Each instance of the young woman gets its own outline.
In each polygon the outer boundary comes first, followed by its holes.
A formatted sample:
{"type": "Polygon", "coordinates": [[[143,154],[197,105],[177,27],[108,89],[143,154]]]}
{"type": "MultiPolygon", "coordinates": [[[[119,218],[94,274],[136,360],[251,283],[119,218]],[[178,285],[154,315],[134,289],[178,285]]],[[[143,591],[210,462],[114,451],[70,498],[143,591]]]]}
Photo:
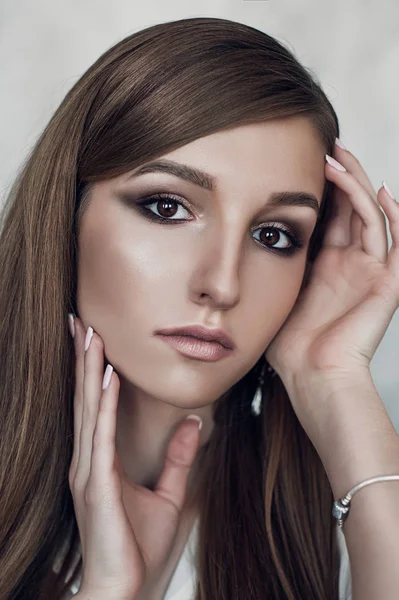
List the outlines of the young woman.
{"type": "Polygon", "coordinates": [[[399,303],[399,207],[385,185],[376,193],[358,160],[340,145],[337,115],[315,78],[276,40],[255,28],[223,19],[195,18],[155,25],[128,37],[102,55],[71,89],[36,144],[18,176],[4,207],[0,242],[1,292],[1,522],[0,598],[18,600],[76,598],[103,600],[173,600],[348,599],[353,599],[388,598],[398,582],[387,553],[399,555],[397,507],[399,484],[386,479],[355,494],[350,510],[337,502],[354,486],[373,477],[399,475],[399,439],[373,385],[369,364],[399,303]],[[389,252],[384,212],[388,219],[394,245],[389,252]]]}

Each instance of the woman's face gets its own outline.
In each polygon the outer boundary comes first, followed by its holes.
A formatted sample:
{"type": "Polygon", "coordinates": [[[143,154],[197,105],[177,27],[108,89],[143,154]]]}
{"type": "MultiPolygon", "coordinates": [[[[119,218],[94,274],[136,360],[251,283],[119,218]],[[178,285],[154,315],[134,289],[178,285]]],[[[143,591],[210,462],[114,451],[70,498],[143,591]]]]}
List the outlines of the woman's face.
{"type": "Polygon", "coordinates": [[[325,149],[317,133],[305,118],[296,117],[242,126],[200,138],[158,158],[200,171],[213,181],[213,189],[197,176],[195,182],[163,171],[135,175],[138,169],[94,186],[91,201],[80,223],[78,263],[78,313],[86,327],[91,325],[104,341],[106,359],[114,366],[123,386],[134,394],[140,393],[181,408],[198,408],[214,402],[253,367],[289,315],[299,293],[306,264],[306,254],[317,217],[317,211],[309,205],[271,205],[272,195],[299,192],[311,196],[320,207],[324,183],[325,149]],[[225,330],[234,342],[236,349],[220,360],[207,361],[185,356],[154,334],[158,329],[197,324],[225,330]],[[176,200],[155,199],[140,210],[138,203],[156,194],[172,194],[176,200]],[[288,234],[271,226],[292,232],[303,245],[290,253],[283,253],[294,245],[288,234]],[[165,224],[149,218],[157,215],[169,219],[165,224]]]}

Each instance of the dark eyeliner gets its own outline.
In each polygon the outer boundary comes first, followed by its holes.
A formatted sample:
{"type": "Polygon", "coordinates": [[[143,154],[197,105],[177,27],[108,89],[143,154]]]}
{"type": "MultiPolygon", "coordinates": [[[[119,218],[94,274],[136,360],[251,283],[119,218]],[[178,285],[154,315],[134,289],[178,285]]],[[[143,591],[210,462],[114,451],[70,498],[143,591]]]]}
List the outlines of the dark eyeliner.
{"type": "MultiPolygon", "coordinates": [[[[164,218],[157,215],[145,207],[161,200],[170,200],[182,206],[189,212],[191,211],[181,198],[169,193],[158,193],[139,201],[134,201],[127,194],[123,194],[121,198],[128,206],[132,206],[148,220],[161,224],[180,224],[188,221],[188,219],[180,219],[164,218]]],[[[255,228],[254,231],[261,229],[274,229],[278,231],[282,231],[289,239],[292,245],[290,247],[282,249],[269,247],[256,239],[255,240],[262,248],[284,256],[291,256],[304,247],[301,237],[294,231],[278,223],[274,224],[271,222],[264,227],[261,225],[255,228]]]]}
{"type": "Polygon", "coordinates": [[[277,222],[275,223],[271,221],[264,225],[260,225],[253,230],[254,231],[265,229],[273,229],[284,233],[288,237],[292,244],[290,247],[282,249],[277,248],[269,247],[264,244],[256,239],[254,240],[263,248],[267,250],[288,256],[295,254],[296,252],[304,247],[304,244],[301,239],[301,236],[291,229],[284,226],[277,222]]]}
{"type": "Polygon", "coordinates": [[[135,205],[139,211],[143,215],[150,220],[157,222],[161,224],[170,224],[171,222],[175,224],[183,223],[188,221],[188,219],[180,219],[164,218],[159,216],[155,214],[150,210],[145,207],[158,201],[163,200],[169,200],[174,202],[182,206],[189,212],[191,211],[182,200],[180,197],[176,197],[171,194],[160,193],[162,194],[156,194],[141,201],[135,203],[135,205]]]}

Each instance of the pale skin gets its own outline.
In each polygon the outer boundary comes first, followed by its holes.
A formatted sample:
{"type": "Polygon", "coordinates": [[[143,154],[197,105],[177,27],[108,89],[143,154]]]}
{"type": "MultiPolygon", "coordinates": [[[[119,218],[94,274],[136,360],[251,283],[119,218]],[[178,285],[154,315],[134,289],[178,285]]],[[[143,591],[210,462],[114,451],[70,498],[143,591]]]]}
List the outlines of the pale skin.
{"type": "MultiPolygon", "coordinates": [[[[212,428],[212,404],[253,366],[283,323],[295,303],[305,269],[306,247],[288,258],[259,245],[259,225],[272,222],[284,225],[286,216],[304,229],[304,243],[308,242],[318,217],[312,208],[301,206],[267,208],[269,194],[278,191],[303,191],[314,194],[320,204],[324,183],[324,149],[315,130],[303,119],[288,120],[251,125],[214,134],[195,141],[162,157],[200,169],[216,178],[218,190],[210,191],[166,173],[150,173],[129,179],[131,172],[114,180],[95,185],[92,202],[82,220],[79,241],[78,287],[78,311],[85,327],[91,326],[104,341],[106,356],[120,378],[116,443],[122,463],[130,479],[152,489],[161,471],[166,442],[177,423],[191,412],[202,417],[201,444],[207,439],[212,428]],[[193,323],[226,329],[238,347],[230,359],[209,363],[184,357],[153,336],[155,329],[193,323]],[[191,203],[194,220],[178,224],[160,224],[150,221],[117,198],[118,192],[129,192],[134,201],[159,192],[170,192],[191,203]],[[251,234],[250,227],[258,229],[251,234]]],[[[186,208],[176,206],[171,220],[192,218],[186,208]]],[[[290,246],[288,237],[276,233],[274,247],[290,246]]],[[[146,211],[159,213],[159,204],[154,204],[146,211]]]]}
{"type": "MultiPolygon", "coordinates": [[[[197,414],[203,421],[199,444],[207,440],[213,428],[212,411],[214,402],[253,366],[283,323],[293,306],[300,288],[306,263],[306,249],[317,220],[316,211],[308,206],[269,206],[269,197],[272,192],[301,191],[313,195],[316,208],[320,204],[324,185],[324,149],[318,134],[306,119],[294,118],[235,128],[199,139],[161,157],[202,170],[215,179],[216,188],[212,191],[166,173],[148,173],[132,179],[132,172],[94,186],[92,201],[82,219],[79,237],[78,294],[77,344],[83,345],[86,330],[91,325],[94,333],[87,355],[96,354],[96,390],[92,405],[98,409],[103,367],[103,343],[107,360],[115,368],[109,389],[120,386],[116,420],[116,449],[128,481],[154,491],[162,471],[167,444],[177,426],[188,414],[197,414]],[[157,328],[194,323],[226,329],[237,347],[230,357],[213,363],[184,357],[152,334],[157,328]],[[190,212],[177,204],[175,212],[180,219],[194,219],[180,224],[160,224],[150,221],[120,200],[118,196],[123,190],[136,201],[156,193],[169,192],[190,203],[190,212]],[[262,231],[270,222],[302,233],[303,247],[290,257],[279,253],[272,248],[286,248],[292,245],[288,235],[275,229],[262,231]],[[269,247],[260,243],[260,233],[273,234],[269,247]]],[[[146,590],[151,599],[162,598],[175,565],[187,539],[195,514],[181,510],[176,538],[167,540],[164,559],[157,557],[157,567],[145,569],[146,590]]],[[[143,535],[159,529],[152,524],[143,535]]],[[[152,211],[162,210],[162,206],[151,204],[152,211]]],[[[124,497],[127,513],[133,511],[124,497]]],[[[139,563],[136,576],[143,576],[139,563]]],[[[159,548],[159,534],[154,541],[159,548]]],[[[126,589],[133,583],[126,580],[126,589]]]]}
{"type": "MultiPolygon", "coordinates": [[[[103,487],[117,489],[120,475],[130,484],[123,486],[124,518],[119,511],[122,551],[115,563],[126,598],[161,600],[196,513],[184,510],[184,491],[198,445],[206,442],[212,430],[212,409],[215,401],[255,364],[287,319],[297,299],[306,265],[306,250],[316,222],[316,211],[308,206],[267,206],[272,192],[301,191],[312,195],[318,208],[326,176],[341,185],[333,167],[325,164],[325,149],[311,123],[300,117],[235,128],[204,137],[161,157],[199,169],[216,179],[216,189],[212,191],[165,173],[148,173],[135,178],[132,172],[94,186],[92,202],[83,218],[79,235],[78,308],[80,319],[76,319],[77,374],[83,391],[83,379],[92,376],[91,394],[76,390],[75,415],[82,415],[82,405],[92,405],[92,417],[85,455],[90,452],[96,413],[101,416],[109,442],[102,458],[109,466],[109,479],[90,487],[93,506],[103,487]],[[152,335],[157,328],[198,323],[227,330],[237,346],[232,356],[212,363],[186,358],[152,335]],[[165,225],[150,221],[134,209],[134,202],[157,193],[171,193],[188,202],[189,208],[173,204],[184,223],[165,225]],[[184,466],[175,470],[176,478],[168,477],[165,456],[173,445],[178,425],[191,431],[191,441],[179,449],[184,466]],[[169,519],[173,495],[174,525],[164,530],[162,553],[159,549],[159,534],[154,542],[154,526],[144,527],[150,511],[169,519]],[[290,226],[301,235],[304,246],[289,257],[273,251],[273,247],[290,247],[290,240],[274,227],[290,226]],[[110,411],[99,412],[104,357],[114,368],[109,388],[102,396],[110,411]],[[262,247],[259,232],[272,225],[276,236],[262,247]],[[95,331],[86,357],[82,349],[87,327],[91,326],[95,331]],[[194,421],[182,422],[189,413],[200,416],[204,423],[199,435],[194,421]],[[122,562],[126,557],[126,538],[129,542],[129,573],[134,573],[135,581],[128,579],[122,562]],[[133,198],[130,208],[117,195],[126,192],[133,198]],[[115,457],[117,470],[111,468],[115,457]]],[[[335,492],[345,486],[341,495],[358,482],[349,477],[334,476],[324,435],[318,438],[328,411],[300,412],[303,389],[317,396],[321,389],[336,390],[334,386],[311,387],[308,367],[294,380],[294,370],[278,361],[279,352],[273,351],[268,358],[285,383],[298,415],[322,455],[335,492]],[[308,415],[317,413],[319,430],[308,415]]],[[[88,592],[104,590],[104,598],[112,598],[112,575],[106,583],[86,587],[88,592]]],[[[355,545],[353,532],[350,558],[367,567],[368,555],[359,560],[361,549],[355,545]]],[[[162,212],[162,202],[153,201],[150,212],[162,212]]],[[[356,177],[365,179],[360,166],[354,167],[356,177]]],[[[75,440],[83,422],[76,417],[75,440]]],[[[74,455],[73,472],[80,460],[78,450],[74,455]]]]}

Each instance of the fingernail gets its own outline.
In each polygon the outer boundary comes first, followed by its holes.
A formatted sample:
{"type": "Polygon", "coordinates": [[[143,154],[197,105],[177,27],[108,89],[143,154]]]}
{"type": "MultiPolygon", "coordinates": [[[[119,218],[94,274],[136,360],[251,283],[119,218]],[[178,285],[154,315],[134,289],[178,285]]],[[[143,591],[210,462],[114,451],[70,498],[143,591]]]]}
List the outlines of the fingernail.
{"type": "Polygon", "coordinates": [[[391,199],[396,200],[396,199],[392,191],[389,187],[387,183],[384,181],[382,182],[383,186],[388,194],[391,198],[391,199]]]}
{"type": "Polygon", "coordinates": [[[74,317],[72,313],[68,313],[68,322],[71,335],[74,339],[75,333],[74,317]]]}
{"type": "Polygon", "coordinates": [[[335,142],[338,147],[344,150],[348,150],[347,149],[345,146],[339,138],[335,138],[335,142]]]}
{"type": "Polygon", "coordinates": [[[332,157],[331,157],[327,154],[326,153],[325,157],[328,163],[335,168],[340,171],[346,171],[346,168],[337,161],[332,157]]]}
{"type": "Polygon", "coordinates": [[[85,353],[88,349],[93,335],[93,329],[90,325],[87,330],[85,341],[85,353]]]}
{"type": "Polygon", "coordinates": [[[186,417],[186,420],[189,419],[197,420],[199,423],[199,430],[203,429],[202,428],[202,419],[197,415],[193,414],[186,417]]]}
{"type": "Polygon", "coordinates": [[[113,367],[109,364],[108,364],[105,371],[103,379],[102,387],[102,391],[103,390],[107,389],[110,382],[111,376],[113,371],[113,367]]]}

